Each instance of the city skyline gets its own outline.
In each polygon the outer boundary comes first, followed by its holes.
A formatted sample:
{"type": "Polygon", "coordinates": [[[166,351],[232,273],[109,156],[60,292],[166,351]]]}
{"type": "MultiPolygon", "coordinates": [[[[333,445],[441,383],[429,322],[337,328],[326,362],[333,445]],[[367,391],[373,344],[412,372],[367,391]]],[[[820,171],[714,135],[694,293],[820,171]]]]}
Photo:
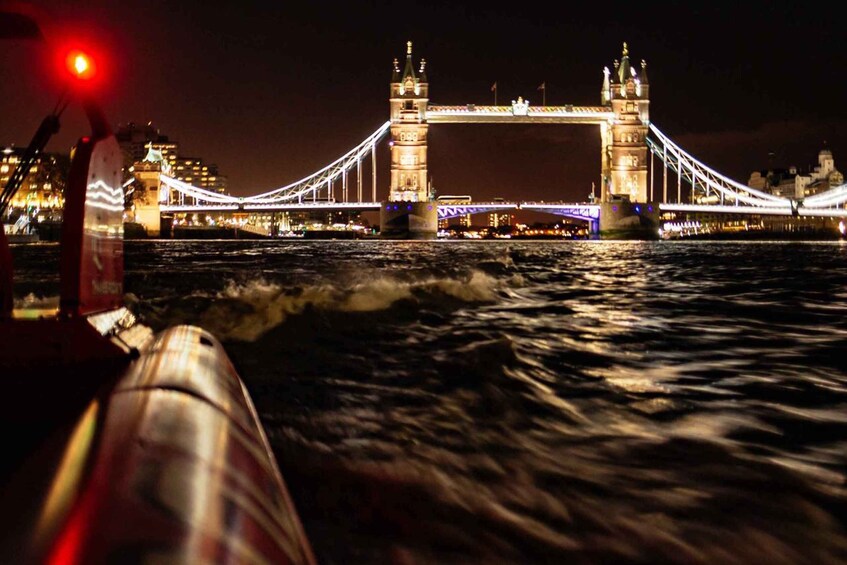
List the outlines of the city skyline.
{"type": "MultiPolygon", "coordinates": [[[[532,103],[598,105],[603,67],[611,67],[626,40],[634,61],[647,60],[651,86],[651,120],[707,164],[742,182],[757,168],[812,165],[825,142],[838,161],[847,151],[844,109],[830,101],[837,90],[840,52],[834,19],[792,5],[775,12],[764,4],[739,7],[639,7],[612,3],[601,17],[588,7],[507,9],[438,3],[432,5],[396,4],[318,8],[306,6],[255,6],[208,11],[200,4],[131,3],[119,7],[96,1],[77,11],[64,2],[44,2],[43,7],[57,19],[75,19],[77,28],[100,35],[99,48],[110,55],[103,67],[109,81],[101,100],[112,123],[151,122],[179,140],[188,154],[201,155],[227,172],[232,194],[247,195],[281,186],[317,170],[359,142],[388,116],[388,88],[393,58],[403,59],[406,41],[413,41],[415,60],[426,58],[433,104],[493,103],[492,83],[496,82],[500,105],[522,96],[532,103]]],[[[601,174],[597,126],[440,125],[431,127],[429,174],[438,194],[468,193],[480,200],[497,196],[527,199],[584,200],[601,174]]],[[[35,66],[37,57],[28,46],[15,45],[7,55],[0,78],[21,85],[0,102],[2,115],[17,117],[0,126],[0,143],[25,145],[43,115],[51,108],[58,91],[38,91],[39,77],[22,76],[22,69],[35,66]]],[[[80,116],[68,114],[49,151],[65,151],[82,128],[80,116]]],[[[384,145],[378,154],[380,198],[388,191],[388,150],[384,145]]]]}

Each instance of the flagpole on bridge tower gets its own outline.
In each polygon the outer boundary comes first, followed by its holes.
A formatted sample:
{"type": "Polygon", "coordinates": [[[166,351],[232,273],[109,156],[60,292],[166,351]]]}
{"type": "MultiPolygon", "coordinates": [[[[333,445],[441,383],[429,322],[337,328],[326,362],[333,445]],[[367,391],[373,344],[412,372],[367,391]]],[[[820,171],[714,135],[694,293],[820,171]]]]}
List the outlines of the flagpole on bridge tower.
{"type": "Polygon", "coordinates": [[[497,106],[497,82],[495,81],[492,86],[490,90],[494,93],[494,106],[497,106]]]}
{"type": "Polygon", "coordinates": [[[547,81],[543,82],[542,83],[537,89],[542,91],[542,106],[546,106],[546,82],[547,81]]]}

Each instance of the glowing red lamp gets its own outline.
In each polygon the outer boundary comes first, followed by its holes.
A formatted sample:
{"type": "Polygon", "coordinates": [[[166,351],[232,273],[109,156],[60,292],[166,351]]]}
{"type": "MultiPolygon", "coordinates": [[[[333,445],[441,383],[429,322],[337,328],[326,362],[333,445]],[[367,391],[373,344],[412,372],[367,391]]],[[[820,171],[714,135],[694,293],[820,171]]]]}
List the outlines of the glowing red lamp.
{"type": "Polygon", "coordinates": [[[79,50],[72,50],[67,55],[65,61],[67,70],[77,79],[86,81],[92,79],[96,73],[96,66],[91,56],[86,53],[79,50]]]}

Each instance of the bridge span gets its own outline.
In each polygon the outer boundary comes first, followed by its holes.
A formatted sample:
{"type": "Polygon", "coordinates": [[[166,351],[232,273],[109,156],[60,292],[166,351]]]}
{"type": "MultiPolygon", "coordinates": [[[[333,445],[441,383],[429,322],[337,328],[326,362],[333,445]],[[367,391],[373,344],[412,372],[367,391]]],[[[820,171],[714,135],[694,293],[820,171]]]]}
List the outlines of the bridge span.
{"type": "MultiPolygon", "coordinates": [[[[403,206],[410,206],[410,204],[386,202],[290,202],[255,204],[243,202],[232,204],[205,203],[184,205],[160,205],[161,213],[179,214],[184,213],[207,213],[211,214],[230,213],[263,213],[286,212],[292,213],[317,211],[324,212],[371,212],[384,210],[400,212],[403,206]]],[[[478,202],[463,204],[433,202],[439,220],[445,220],[477,214],[511,210],[523,210],[547,213],[558,216],[587,221],[591,231],[596,231],[596,224],[600,220],[601,206],[596,204],[557,202],[548,203],[540,202],[512,202],[497,201],[493,202],[478,202]]]]}

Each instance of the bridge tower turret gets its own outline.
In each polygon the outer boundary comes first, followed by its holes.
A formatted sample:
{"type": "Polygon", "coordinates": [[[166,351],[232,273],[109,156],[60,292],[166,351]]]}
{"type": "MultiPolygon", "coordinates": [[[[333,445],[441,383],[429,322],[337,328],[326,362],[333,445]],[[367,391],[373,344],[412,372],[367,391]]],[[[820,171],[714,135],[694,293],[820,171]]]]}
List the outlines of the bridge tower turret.
{"type": "Polygon", "coordinates": [[[646,70],[646,62],[642,59],[640,75],[631,64],[627,44],[623,43],[622,59],[614,62],[614,72],[604,68],[604,82],[601,91],[601,103],[610,106],[615,116],[607,123],[601,126],[602,160],[603,181],[601,202],[608,202],[624,196],[631,202],[644,202],[648,201],[647,182],[647,147],[646,140],[649,124],[649,86],[646,70]]]}
{"type": "Polygon", "coordinates": [[[428,83],[425,72],[425,60],[421,59],[419,70],[416,76],[412,59],[412,42],[408,41],[405,66],[402,74],[395,58],[390,91],[391,171],[389,201],[421,202],[429,200],[427,170],[427,134],[428,126],[426,118],[428,100],[428,83]]]}

